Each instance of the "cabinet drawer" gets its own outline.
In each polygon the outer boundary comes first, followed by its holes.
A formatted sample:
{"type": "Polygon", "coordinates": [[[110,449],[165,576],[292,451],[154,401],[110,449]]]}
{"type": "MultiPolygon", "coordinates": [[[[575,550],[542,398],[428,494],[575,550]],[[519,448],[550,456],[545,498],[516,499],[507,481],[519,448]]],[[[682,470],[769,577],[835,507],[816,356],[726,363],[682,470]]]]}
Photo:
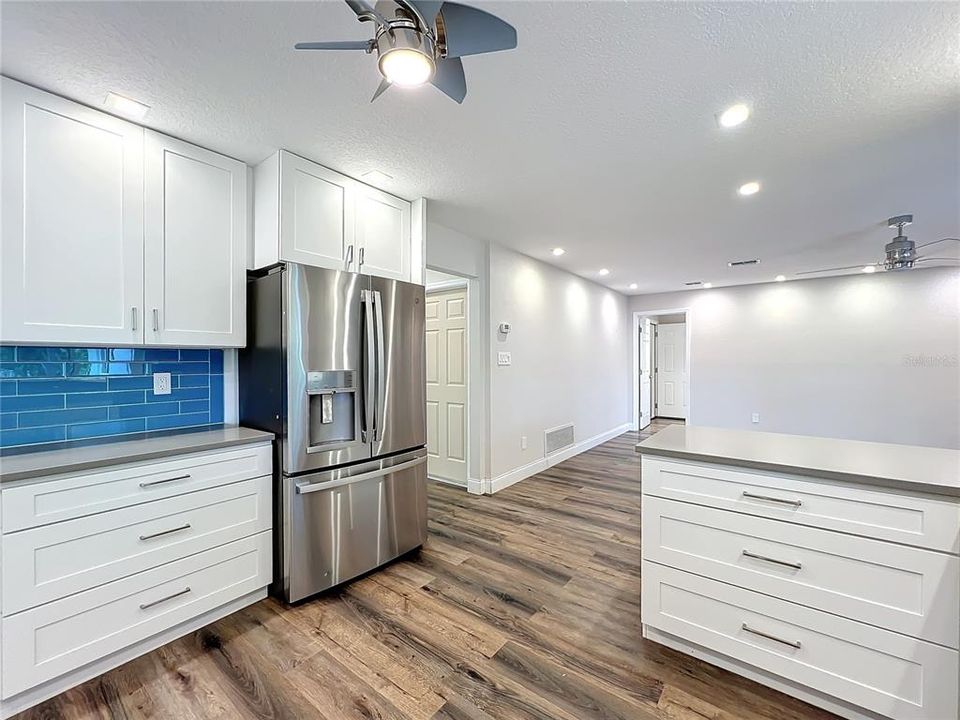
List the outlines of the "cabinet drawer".
{"type": "Polygon", "coordinates": [[[958,652],[906,636],[644,561],[643,566],[642,623],[866,709],[899,720],[924,720],[957,718],[958,652]]]}
{"type": "Polygon", "coordinates": [[[666,461],[644,456],[642,460],[643,493],[651,495],[859,535],[954,553],[960,552],[960,502],[946,498],[905,494],[887,490],[728,468],[706,464],[666,461]]]}
{"type": "Polygon", "coordinates": [[[270,532],[264,532],[151,570],[3,619],[2,664],[4,668],[2,694],[5,699],[103,657],[264,587],[270,582],[271,570],[270,532]]]}
{"type": "Polygon", "coordinates": [[[4,535],[3,540],[3,613],[7,615],[78,592],[269,529],[271,525],[271,477],[266,476],[57,524],[4,535]]]}
{"type": "Polygon", "coordinates": [[[135,464],[98,472],[60,476],[52,479],[3,489],[3,532],[10,532],[94,514],[251,478],[272,474],[272,449],[269,443],[185,456],[159,462],[135,464]]]}
{"type": "Polygon", "coordinates": [[[960,647],[960,625],[957,621],[957,608],[960,603],[960,557],[863,538],[647,496],[643,500],[642,548],[644,560],[649,560],[917,637],[955,648],[960,647]]]}

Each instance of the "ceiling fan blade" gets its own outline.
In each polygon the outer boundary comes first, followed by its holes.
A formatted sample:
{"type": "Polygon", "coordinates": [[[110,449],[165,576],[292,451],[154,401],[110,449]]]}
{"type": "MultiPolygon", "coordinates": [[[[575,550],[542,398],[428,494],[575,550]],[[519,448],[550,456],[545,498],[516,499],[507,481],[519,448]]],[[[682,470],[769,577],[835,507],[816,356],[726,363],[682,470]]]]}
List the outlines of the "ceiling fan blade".
{"type": "Polygon", "coordinates": [[[840,271],[844,270],[861,269],[866,266],[872,265],[875,266],[882,266],[882,263],[866,263],[858,265],[823,269],[798,272],[794,274],[799,275],[815,274],[819,273],[840,271]]]}
{"type": "Polygon", "coordinates": [[[381,80],[381,82],[370,101],[372,103],[389,88],[393,84],[385,78],[381,80]]]}
{"type": "Polygon", "coordinates": [[[436,71],[430,82],[441,91],[457,102],[462,104],[467,92],[466,83],[462,62],[459,58],[441,58],[437,63],[436,71]]]}
{"type": "Polygon", "coordinates": [[[512,49],[517,46],[517,33],[514,27],[493,15],[482,10],[452,2],[443,2],[438,23],[442,25],[446,47],[446,58],[456,58],[468,55],[488,53],[512,49]]]}
{"type": "Polygon", "coordinates": [[[400,4],[405,6],[415,14],[419,16],[420,20],[427,26],[431,28],[433,27],[437,16],[444,3],[442,1],[424,0],[395,0],[400,4]]]}
{"type": "Polygon", "coordinates": [[[358,50],[371,51],[371,41],[367,40],[365,41],[342,41],[320,42],[303,42],[295,44],[294,48],[298,50],[358,50]]]}
{"type": "Polygon", "coordinates": [[[357,16],[360,21],[365,21],[370,20],[374,21],[381,27],[386,28],[387,24],[383,16],[372,6],[364,0],[345,0],[346,3],[357,16]]]}
{"type": "Polygon", "coordinates": [[[918,249],[940,243],[945,242],[953,241],[960,242],[960,238],[940,238],[942,239],[932,241],[925,243],[916,245],[916,249],[918,249]]]}
{"type": "Polygon", "coordinates": [[[917,263],[924,262],[936,261],[940,261],[956,263],[960,263],[960,258],[940,257],[927,257],[926,256],[918,258],[913,262],[917,263]]]}

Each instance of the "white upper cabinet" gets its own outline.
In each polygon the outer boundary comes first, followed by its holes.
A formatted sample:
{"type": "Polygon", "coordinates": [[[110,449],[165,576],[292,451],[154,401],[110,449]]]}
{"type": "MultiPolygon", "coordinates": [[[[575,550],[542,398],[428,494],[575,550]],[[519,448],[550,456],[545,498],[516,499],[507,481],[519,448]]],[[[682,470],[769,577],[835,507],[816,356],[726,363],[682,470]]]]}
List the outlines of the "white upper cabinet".
{"type": "Polygon", "coordinates": [[[243,345],[245,335],[244,288],[246,264],[246,166],[239,162],[158,134],[103,113],[5,78],[2,82],[2,285],[0,291],[0,342],[88,345],[184,345],[226,347],[243,345]]]}
{"type": "Polygon", "coordinates": [[[246,166],[241,162],[148,130],[144,140],[144,205],[145,209],[144,276],[145,340],[147,344],[167,344],[183,346],[243,347],[245,340],[246,198],[246,166]]]}
{"type": "Polygon", "coordinates": [[[255,171],[255,234],[253,267],[259,268],[283,261],[370,274],[399,280],[420,282],[421,273],[411,273],[411,203],[370,187],[315,163],[285,151],[281,151],[260,164],[255,171]]]}
{"type": "Polygon", "coordinates": [[[19,83],[2,78],[2,294],[0,298],[0,341],[7,343],[26,342],[126,344],[142,342],[143,258],[143,128],[19,83]]]}
{"type": "Polygon", "coordinates": [[[410,220],[411,216],[410,203],[373,188],[358,183],[356,190],[355,231],[358,271],[365,273],[409,282],[411,278],[410,267],[411,243],[410,220]]]}

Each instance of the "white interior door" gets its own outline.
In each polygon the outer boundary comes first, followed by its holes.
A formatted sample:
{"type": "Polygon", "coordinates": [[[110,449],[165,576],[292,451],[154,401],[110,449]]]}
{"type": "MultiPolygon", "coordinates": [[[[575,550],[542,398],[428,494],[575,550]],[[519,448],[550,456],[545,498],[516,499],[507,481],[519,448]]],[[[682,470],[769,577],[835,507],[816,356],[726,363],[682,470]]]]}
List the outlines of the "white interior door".
{"type": "Polygon", "coordinates": [[[640,358],[640,376],[639,381],[640,387],[639,400],[640,404],[639,413],[639,431],[649,426],[653,416],[653,395],[652,388],[653,352],[652,332],[654,327],[649,318],[643,318],[640,330],[639,350],[640,358]]]}
{"type": "Polygon", "coordinates": [[[246,191],[246,166],[241,162],[148,130],[145,135],[145,266],[144,270],[146,319],[145,336],[147,344],[164,344],[223,347],[245,345],[246,191]]]}
{"type": "Polygon", "coordinates": [[[0,319],[0,342],[40,342],[103,345],[142,343],[143,254],[143,128],[8,79],[2,78],[2,245],[0,319]]]}
{"type": "Polygon", "coordinates": [[[685,323],[658,324],[656,347],[656,380],[657,384],[656,415],[662,417],[686,419],[687,411],[686,331],[685,323]]]}
{"type": "Polygon", "coordinates": [[[467,370],[468,366],[467,333],[467,301],[465,288],[429,293],[426,298],[426,351],[428,475],[467,486],[467,370]]]}

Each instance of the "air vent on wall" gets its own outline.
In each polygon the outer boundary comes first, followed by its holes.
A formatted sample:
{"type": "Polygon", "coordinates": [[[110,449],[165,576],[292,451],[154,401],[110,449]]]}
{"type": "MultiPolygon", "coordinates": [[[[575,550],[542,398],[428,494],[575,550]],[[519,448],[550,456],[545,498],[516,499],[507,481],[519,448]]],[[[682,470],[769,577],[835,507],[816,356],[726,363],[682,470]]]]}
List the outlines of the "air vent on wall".
{"type": "Polygon", "coordinates": [[[549,455],[559,450],[574,444],[574,427],[572,423],[564,426],[561,426],[546,430],[544,434],[545,438],[544,446],[546,455],[549,455]]]}
{"type": "Polygon", "coordinates": [[[702,281],[693,281],[691,282],[685,282],[684,285],[689,286],[698,286],[703,284],[702,281]]]}
{"type": "Polygon", "coordinates": [[[743,260],[727,262],[729,267],[739,267],[744,266],[755,265],[760,263],[760,259],[750,259],[746,260],[743,260]]]}

